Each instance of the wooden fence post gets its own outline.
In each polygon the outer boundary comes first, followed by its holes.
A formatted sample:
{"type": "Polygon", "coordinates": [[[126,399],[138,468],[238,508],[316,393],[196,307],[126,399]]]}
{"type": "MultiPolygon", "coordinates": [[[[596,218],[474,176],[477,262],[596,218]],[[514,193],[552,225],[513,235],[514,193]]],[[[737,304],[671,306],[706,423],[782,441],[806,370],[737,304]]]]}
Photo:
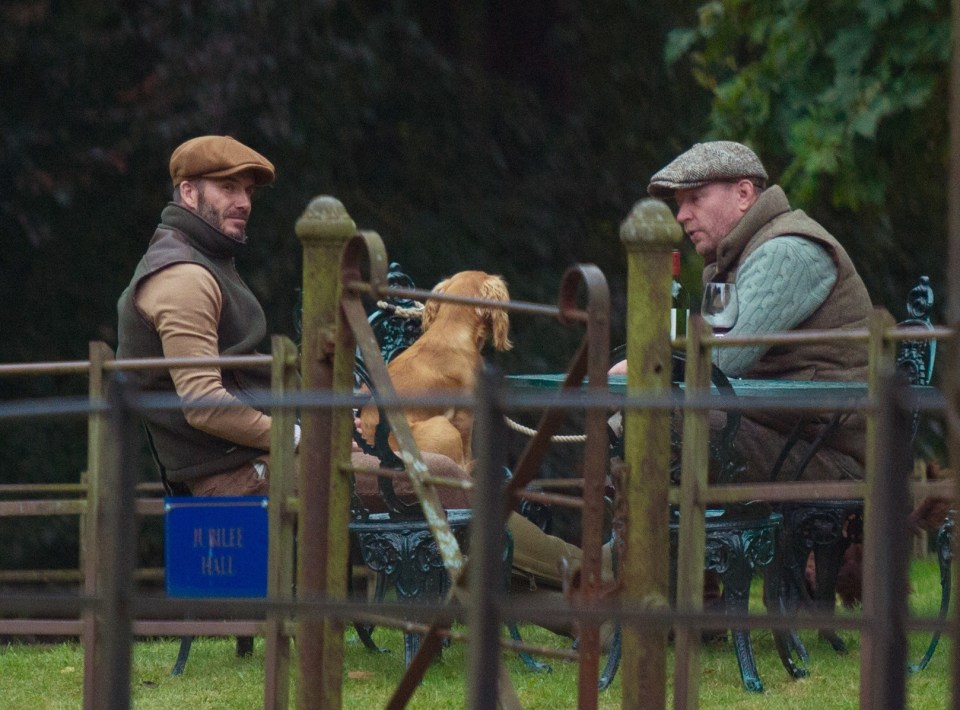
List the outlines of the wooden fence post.
{"type": "MultiPolygon", "coordinates": [[[[349,429],[335,427],[335,411],[306,406],[303,411],[298,480],[299,515],[298,524],[298,597],[304,601],[342,599],[346,597],[348,562],[349,490],[347,479],[336,470],[337,462],[347,460],[350,452],[349,429]]],[[[294,228],[303,246],[303,291],[301,371],[303,388],[306,393],[352,388],[352,378],[348,383],[338,382],[336,377],[351,376],[353,353],[338,347],[337,317],[340,298],[339,264],[342,247],[356,231],[355,225],[341,203],[332,197],[320,196],[312,199],[294,228]],[[337,358],[350,360],[350,366],[337,365],[337,358]]],[[[297,707],[305,710],[340,708],[342,703],[343,627],[342,621],[308,616],[299,620],[297,641],[299,665],[297,707]]]]}
{"type": "MultiPolygon", "coordinates": [[[[292,598],[294,559],[295,510],[288,509],[288,502],[295,489],[295,461],[293,436],[295,412],[292,408],[282,407],[272,411],[270,497],[268,514],[269,546],[267,592],[269,600],[288,600],[292,598]]],[[[264,710],[284,709],[288,708],[290,640],[285,629],[287,615],[270,611],[267,615],[265,638],[265,667],[264,710]]],[[[298,354],[296,346],[290,339],[274,335],[271,340],[272,364],[272,393],[275,398],[297,392],[297,376],[298,354]]]]}
{"type": "MultiPolygon", "coordinates": [[[[628,410],[624,413],[625,469],[622,486],[627,521],[624,557],[623,601],[625,605],[666,609],[668,604],[669,538],[669,412],[628,410]]],[[[666,204],[659,200],[643,199],[636,204],[621,226],[620,237],[627,251],[627,320],[628,394],[668,395],[671,383],[671,351],[669,337],[671,251],[681,243],[681,229],[666,204]]],[[[666,700],[666,673],[667,627],[638,628],[624,625],[623,636],[622,708],[664,707],[666,700]]]]}
{"type": "MultiPolygon", "coordinates": [[[[88,416],[88,431],[85,511],[81,523],[83,537],[80,542],[83,578],[82,588],[84,596],[91,597],[96,595],[99,565],[99,558],[101,490],[101,473],[109,448],[106,415],[103,411],[92,411],[88,416]]],[[[97,649],[102,643],[102,631],[96,610],[87,606],[83,612],[84,679],[83,704],[84,710],[94,710],[106,690],[97,687],[97,677],[95,673],[97,649]]],[[[114,359],[114,352],[104,342],[91,342],[88,349],[90,364],[88,379],[88,396],[91,406],[102,405],[106,400],[106,382],[104,368],[106,362],[114,359]]]]}
{"type": "MultiPolygon", "coordinates": [[[[709,456],[709,412],[702,410],[684,411],[683,432],[684,451],[681,466],[680,518],[678,534],[676,604],[677,610],[683,614],[703,611],[704,567],[706,544],[705,506],[702,491],[708,484],[709,456]]],[[[694,710],[699,707],[700,655],[700,628],[685,626],[675,630],[674,707],[694,710]]],[[[688,327],[685,367],[686,397],[709,394],[711,380],[711,349],[702,345],[703,337],[712,332],[700,316],[692,316],[688,327]]]]}
{"type": "Polygon", "coordinates": [[[96,690],[92,692],[97,707],[125,710],[130,707],[130,692],[133,636],[133,576],[136,565],[136,547],[130,543],[136,539],[137,526],[135,504],[135,472],[137,423],[132,396],[137,392],[128,375],[117,373],[110,378],[107,399],[110,410],[107,414],[109,445],[103,456],[100,474],[98,524],[100,535],[97,566],[95,611],[98,630],[94,656],[94,674],[96,690]]]}

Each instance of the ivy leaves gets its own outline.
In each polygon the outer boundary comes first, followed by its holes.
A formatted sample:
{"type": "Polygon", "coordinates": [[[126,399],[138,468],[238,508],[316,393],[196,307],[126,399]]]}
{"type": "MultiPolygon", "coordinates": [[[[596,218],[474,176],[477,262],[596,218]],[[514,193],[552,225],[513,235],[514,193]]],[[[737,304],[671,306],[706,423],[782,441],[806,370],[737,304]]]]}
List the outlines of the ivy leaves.
{"type": "Polygon", "coordinates": [[[854,209],[883,203],[895,165],[888,162],[890,143],[922,139],[929,112],[945,115],[945,108],[937,99],[944,91],[950,47],[950,12],[946,0],[782,0],[764,4],[739,0],[712,0],[699,6],[697,27],[672,30],[664,47],[667,63],[686,62],[696,81],[712,92],[711,131],[715,136],[751,142],[778,170],[780,181],[798,204],[809,204],[819,195],[838,207],[854,209]],[[819,194],[829,184],[828,195],[819,194]]]}

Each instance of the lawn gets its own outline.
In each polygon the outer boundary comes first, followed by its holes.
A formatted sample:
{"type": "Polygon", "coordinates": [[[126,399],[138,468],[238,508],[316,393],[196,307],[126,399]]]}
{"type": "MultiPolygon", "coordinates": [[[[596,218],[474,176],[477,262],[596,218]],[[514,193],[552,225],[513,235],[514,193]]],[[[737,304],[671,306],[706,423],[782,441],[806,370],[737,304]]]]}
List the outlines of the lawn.
{"type": "MultiPolygon", "coordinates": [[[[840,657],[812,631],[800,632],[811,654],[809,678],[792,681],[782,669],[770,633],[759,629],[752,634],[758,665],[766,689],[762,695],[743,692],[735,657],[728,643],[709,643],[702,652],[701,707],[757,709],[776,708],[854,709],[858,707],[859,637],[855,632],[841,632],[850,652],[840,657]]],[[[252,658],[234,658],[232,639],[197,639],[184,675],[176,679],[168,675],[177,652],[178,640],[140,641],[135,646],[133,662],[132,706],[139,709],[244,709],[262,706],[263,642],[258,639],[252,658]]],[[[61,710],[81,708],[83,650],[75,643],[43,645],[10,644],[0,649],[0,675],[3,679],[2,707],[12,710],[61,710]]],[[[401,633],[384,629],[376,630],[377,641],[389,651],[380,655],[365,650],[352,630],[347,632],[343,707],[370,710],[383,706],[402,673],[403,655],[401,633]]],[[[576,707],[576,664],[552,660],[552,673],[533,674],[510,652],[504,655],[514,685],[525,708],[555,710],[576,707]]],[[[409,708],[463,708],[465,691],[465,649],[461,643],[444,650],[443,658],[431,668],[409,708]]],[[[950,643],[943,640],[927,670],[908,678],[908,708],[923,710],[949,707],[948,671],[950,643]]],[[[933,559],[913,563],[911,607],[918,614],[935,614],[939,603],[938,572],[933,559]]],[[[523,630],[526,640],[547,645],[566,646],[570,642],[540,628],[528,627],[523,630]]],[[[620,677],[600,696],[600,708],[620,708],[620,677]]],[[[920,658],[929,638],[925,634],[911,637],[910,659],[920,658]]],[[[669,662],[672,669],[672,647],[669,662]]]]}

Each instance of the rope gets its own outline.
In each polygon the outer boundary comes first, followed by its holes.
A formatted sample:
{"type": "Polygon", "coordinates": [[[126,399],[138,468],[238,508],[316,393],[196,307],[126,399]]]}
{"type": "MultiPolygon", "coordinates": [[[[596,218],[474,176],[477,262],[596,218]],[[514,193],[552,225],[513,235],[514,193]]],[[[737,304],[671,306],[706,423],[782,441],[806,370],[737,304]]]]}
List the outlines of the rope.
{"type": "MultiPolygon", "coordinates": [[[[587,437],[583,434],[578,435],[555,435],[550,438],[551,442],[556,443],[584,443],[587,437]]],[[[518,423],[504,415],[504,419],[509,428],[530,437],[536,435],[537,431],[518,423]]]]}
{"type": "Polygon", "coordinates": [[[420,320],[422,319],[422,313],[424,309],[424,304],[419,302],[413,301],[416,305],[412,307],[400,307],[385,301],[377,301],[377,307],[383,310],[405,318],[420,320]]]}

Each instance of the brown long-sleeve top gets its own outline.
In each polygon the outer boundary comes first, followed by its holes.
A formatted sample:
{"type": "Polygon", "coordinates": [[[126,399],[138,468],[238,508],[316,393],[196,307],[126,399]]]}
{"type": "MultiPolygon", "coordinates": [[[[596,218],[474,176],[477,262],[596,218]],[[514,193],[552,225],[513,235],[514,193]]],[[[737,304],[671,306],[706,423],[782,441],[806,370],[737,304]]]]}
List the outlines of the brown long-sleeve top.
{"type": "MultiPolygon", "coordinates": [[[[161,340],[164,356],[168,358],[219,357],[217,330],[223,303],[220,289],[213,275],[202,266],[191,263],[176,263],[142,281],[135,298],[136,309],[156,328],[161,340]]],[[[188,423],[199,430],[245,446],[269,450],[271,417],[242,403],[224,388],[220,367],[212,367],[171,368],[170,373],[178,395],[185,403],[200,400],[215,403],[212,407],[184,408],[184,414],[188,423]]]]}

